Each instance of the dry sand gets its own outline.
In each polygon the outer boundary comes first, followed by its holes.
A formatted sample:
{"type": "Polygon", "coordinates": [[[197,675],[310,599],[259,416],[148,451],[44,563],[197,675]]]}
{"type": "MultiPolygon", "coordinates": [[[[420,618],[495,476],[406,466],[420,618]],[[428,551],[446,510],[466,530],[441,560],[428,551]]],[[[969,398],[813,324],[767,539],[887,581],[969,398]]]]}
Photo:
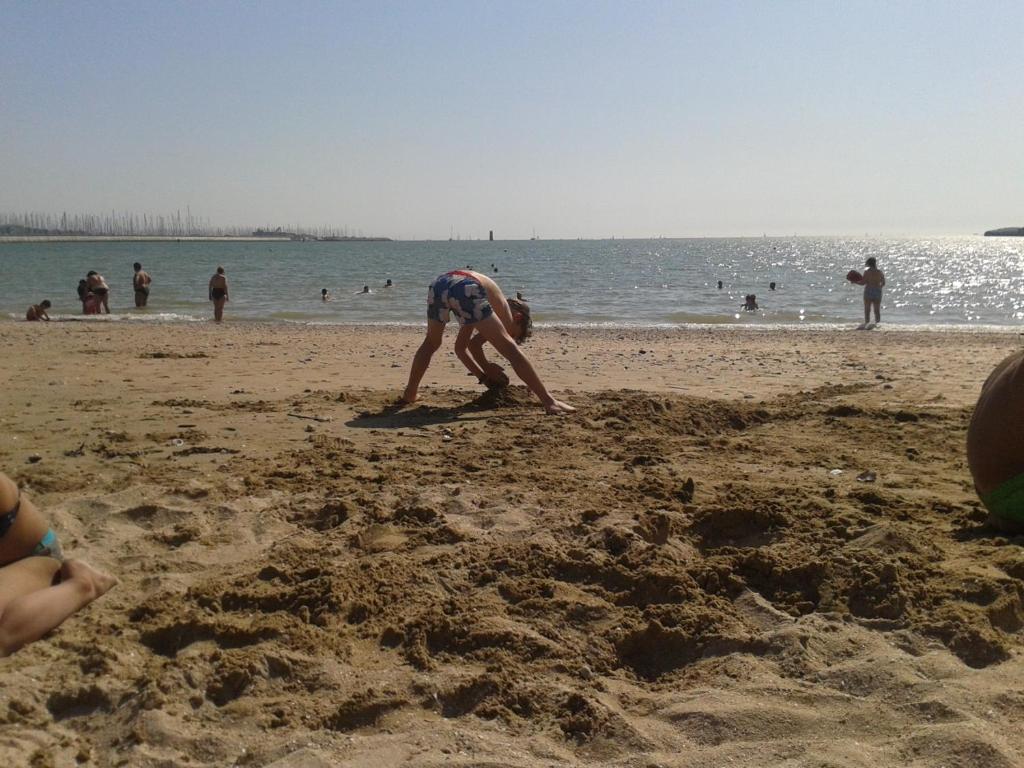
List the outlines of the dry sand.
{"type": "Polygon", "coordinates": [[[448,344],[428,373],[422,403],[395,413],[386,408],[403,385],[418,329],[4,322],[0,467],[19,481],[54,521],[68,550],[118,574],[122,584],[42,641],[0,663],[0,762],[10,766],[557,766],[1012,766],[1024,763],[1023,538],[1009,539],[986,528],[966,470],[962,443],[971,405],[989,369],[1021,342],[1012,334],[707,330],[649,332],[541,330],[527,348],[546,382],[580,411],[570,418],[546,417],[519,387],[490,398],[461,373],[448,344]],[[874,483],[856,481],[865,469],[878,473],[874,483]]]}

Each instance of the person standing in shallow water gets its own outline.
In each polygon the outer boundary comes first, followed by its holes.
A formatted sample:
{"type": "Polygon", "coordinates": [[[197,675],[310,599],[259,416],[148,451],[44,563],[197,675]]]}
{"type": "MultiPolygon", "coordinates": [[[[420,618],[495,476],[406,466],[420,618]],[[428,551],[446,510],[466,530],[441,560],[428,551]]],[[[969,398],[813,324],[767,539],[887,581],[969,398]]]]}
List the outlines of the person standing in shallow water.
{"type": "Polygon", "coordinates": [[[864,321],[865,325],[869,324],[871,311],[873,309],[876,324],[880,322],[880,305],[882,297],[882,290],[885,285],[885,277],[883,272],[877,268],[877,260],[873,257],[869,257],[865,263],[867,268],[863,274],[862,281],[864,288],[863,298],[864,304],[864,321]]]}
{"type": "Polygon", "coordinates": [[[209,298],[214,304],[214,319],[218,322],[222,321],[223,317],[224,304],[229,301],[228,288],[224,267],[218,266],[216,272],[211,278],[209,282],[209,298]]]}
{"type": "Polygon", "coordinates": [[[146,307],[150,291],[151,277],[142,268],[140,262],[135,262],[133,266],[134,271],[133,282],[135,305],[138,308],[146,307]]]}
{"type": "Polygon", "coordinates": [[[90,292],[93,293],[100,305],[105,310],[106,314],[110,314],[109,301],[109,288],[104,277],[94,270],[87,273],[87,286],[90,292]]]}

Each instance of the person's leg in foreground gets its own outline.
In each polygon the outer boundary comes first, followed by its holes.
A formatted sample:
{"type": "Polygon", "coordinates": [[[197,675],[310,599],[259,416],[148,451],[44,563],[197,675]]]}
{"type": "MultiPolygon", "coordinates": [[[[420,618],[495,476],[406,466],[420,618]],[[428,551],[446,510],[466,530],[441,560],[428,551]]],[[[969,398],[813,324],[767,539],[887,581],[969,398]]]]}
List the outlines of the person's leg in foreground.
{"type": "Polygon", "coordinates": [[[62,562],[51,554],[59,554],[59,548],[38,511],[27,498],[20,496],[16,484],[0,472],[0,515],[18,508],[18,517],[0,541],[0,551],[11,557],[10,552],[20,546],[29,549],[24,555],[0,565],[0,658],[10,655],[25,645],[39,639],[83,607],[102,595],[118,582],[115,577],[100,572],[78,559],[62,562]],[[32,555],[33,548],[48,552],[38,556],[32,555]],[[60,583],[52,583],[59,571],[60,583]],[[31,545],[32,541],[40,542],[39,546],[31,545]]]}

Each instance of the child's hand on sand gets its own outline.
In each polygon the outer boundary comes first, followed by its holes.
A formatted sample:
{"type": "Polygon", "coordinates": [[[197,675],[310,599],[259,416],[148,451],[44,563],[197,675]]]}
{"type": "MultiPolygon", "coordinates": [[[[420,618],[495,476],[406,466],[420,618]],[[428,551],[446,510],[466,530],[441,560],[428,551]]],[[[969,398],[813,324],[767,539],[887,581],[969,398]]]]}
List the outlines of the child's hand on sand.
{"type": "Polygon", "coordinates": [[[551,404],[545,406],[545,410],[548,415],[561,415],[576,412],[575,408],[561,401],[553,400],[551,404]]]}

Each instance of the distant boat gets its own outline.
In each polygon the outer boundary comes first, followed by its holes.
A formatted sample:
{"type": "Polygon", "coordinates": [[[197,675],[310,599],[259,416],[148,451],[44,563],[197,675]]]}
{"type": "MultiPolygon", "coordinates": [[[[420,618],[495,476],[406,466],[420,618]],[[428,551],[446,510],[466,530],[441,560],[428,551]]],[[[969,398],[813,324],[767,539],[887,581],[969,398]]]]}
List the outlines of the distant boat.
{"type": "Polygon", "coordinates": [[[540,240],[539,239],[537,235],[534,227],[533,232],[533,233],[530,239],[532,241],[540,240]]]}

